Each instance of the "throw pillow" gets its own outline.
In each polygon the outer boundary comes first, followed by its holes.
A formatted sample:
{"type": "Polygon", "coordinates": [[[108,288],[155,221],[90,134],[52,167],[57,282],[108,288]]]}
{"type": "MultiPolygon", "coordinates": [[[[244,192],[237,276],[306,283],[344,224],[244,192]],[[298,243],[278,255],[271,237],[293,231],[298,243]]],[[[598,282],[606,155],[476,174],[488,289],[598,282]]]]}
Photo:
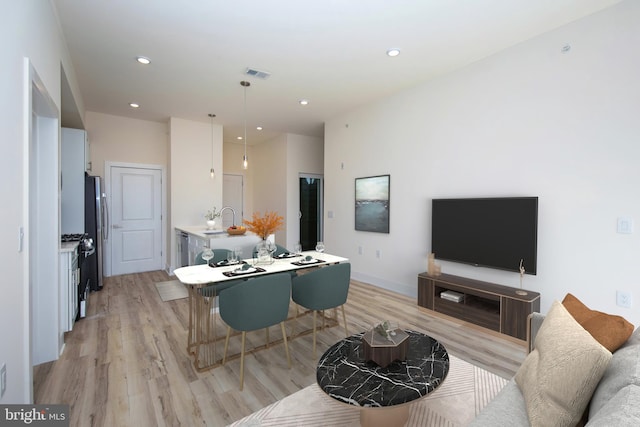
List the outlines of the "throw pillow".
{"type": "Polygon", "coordinates": [[[640,387],[633,385],[629,385],[622,389],[597,412],[594,417],[589,419],[588,427],[609,427],[613,426],[620,427],[636,427],[640,425],[640,407],[637,402],[640,401],[640,387]]]}
{"type": "Polygon", "coordinates": [[[568,293],[562,302],[563,305],[582,327],[588,331],[595,339],[612,353],[628,340],[634,329],[633,325],[620,316],[607,314],[599,311],[591,310],[572,294],[568,293]]]}
{"type": "Polygon", "coordinates": [[[589,406],[589,418],[593,417],[620,390],[629,385],[634,385],[640,387],[640,328],[638,328],[621,348],[614,353],[612,358],[595,391],[589,406]]]}
{"type": "Polygon", "coordinates": [[[560,427],[576,425],[584,412],[593,393],[612,356],[612,354],[599,343],[576,321],[562,304],[555,300],[542,324],[535,340],[535,348],[527,357],[515,375],[516,382],[522,391],[526,404],[528,416],[532,426],[552,426],[560,427]]]}

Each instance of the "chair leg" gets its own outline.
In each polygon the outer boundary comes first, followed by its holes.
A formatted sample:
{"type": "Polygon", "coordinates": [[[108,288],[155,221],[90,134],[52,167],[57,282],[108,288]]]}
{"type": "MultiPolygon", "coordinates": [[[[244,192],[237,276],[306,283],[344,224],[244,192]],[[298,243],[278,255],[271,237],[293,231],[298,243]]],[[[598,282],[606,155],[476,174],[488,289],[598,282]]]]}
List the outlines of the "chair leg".
{"type": "Polygon", "coordinates": [[[223,366],[226,361],[226,359],[228,347],[231,331],[231,327],[229,326],[228,326],[227,331],[225,342],[224,353],[222,361],[222,364],[223,366]]]}
{"type": "Polygon", "coordinates": [[[244,373],[244,363],[245,349],[245,345],[246,331],[242,331],[242,337],[241,352],[240,373],[240,391],[244,390],[243,389],[244,373]]]}
{"type": "Polygon", "coordinates": [[[313,354],[315,360],[316,354],[316,312],[314,309],[313,314],[313,354]]]}
{"type": "Polygon", "coordinates": [[[290,353],[288,348],[288,344],[286,334],[285,325],[284,327],[284,322],[281,322],[281,328],[283,336],[283,340],[285,348],[286,355],[288,364],[288,367],[291,368],[291,364],[290,353]]]}
{"type": "Polygon", "coordinates": [[[349,335],[349,333],[347,327],[346,317],[345,312],[344,305],[341,306],[342,312],[342,314],[344,326],[346,337],[350,336],[349,335]]]}
{"type": "Polygon", "coordinates": [[[298,304],[295,304],[296,313],[293,319],[292,320],[292,324],[290,336],[293,340],[295,328],[297,323],[297,319],[299,315],[299,308],[298,304]]]}

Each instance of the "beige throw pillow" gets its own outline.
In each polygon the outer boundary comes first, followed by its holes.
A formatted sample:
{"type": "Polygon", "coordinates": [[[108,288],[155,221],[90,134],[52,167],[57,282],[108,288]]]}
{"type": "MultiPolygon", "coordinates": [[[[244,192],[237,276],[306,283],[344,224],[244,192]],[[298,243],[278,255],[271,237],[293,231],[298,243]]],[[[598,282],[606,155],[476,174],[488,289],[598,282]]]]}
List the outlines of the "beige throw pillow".
{"type": "Polygon", "coordinates": [[[534,350],[529,354],[516,374],[515,379],[524,396],[530,423],[533,427],[540,426],[574,426],[580,419],[587,406],[590,399],[611,358],[612,354],[590,335],[573,317],[560,302],[555,300],[536,337],[534,350]]]}

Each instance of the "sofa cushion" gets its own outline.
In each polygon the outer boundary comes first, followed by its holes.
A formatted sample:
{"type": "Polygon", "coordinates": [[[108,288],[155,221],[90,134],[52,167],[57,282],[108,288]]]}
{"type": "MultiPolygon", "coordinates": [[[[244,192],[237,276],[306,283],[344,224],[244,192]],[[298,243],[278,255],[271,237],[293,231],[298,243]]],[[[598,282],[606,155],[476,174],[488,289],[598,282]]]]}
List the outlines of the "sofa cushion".
{"type": "Polygon", "coordinates": [[[635,385],[628,385],[617,392],[597,413],[586,425],[586,427],[609,427],[613,426],[620,427],[635,427],[640,426],[640,387],[635,385]]]}
{"type": "Polygon", "coordinates": [[[542,324],[535,340],[535,348],[527,357],[515,375],[516,382],[522,391],[526,404],[529,420],[532,426],[574,426],[580,419],[590,399],[612,356],[610,352],[589,334],[558,301],[555,301],[542,324]]]}
{"type": "Polygon", "coordinates": [[[585,329],[600,343],[611,352],[616,351],[630,336],[633,332],[633,325],[626,320],[622,316],[613,315],[590,309],[569,292],[565,297],[562,303],[568,311],[584,329],[585,329]]]}
{"type": "Polygon", "coordinates": [[[640,386],[640,328],[638,328],[624,345],[615,352],[593,396],[589,409],[589,419],[593,418],[605,404],[617,394],[617,392],[628,385],[633,385],[640,386]]]}

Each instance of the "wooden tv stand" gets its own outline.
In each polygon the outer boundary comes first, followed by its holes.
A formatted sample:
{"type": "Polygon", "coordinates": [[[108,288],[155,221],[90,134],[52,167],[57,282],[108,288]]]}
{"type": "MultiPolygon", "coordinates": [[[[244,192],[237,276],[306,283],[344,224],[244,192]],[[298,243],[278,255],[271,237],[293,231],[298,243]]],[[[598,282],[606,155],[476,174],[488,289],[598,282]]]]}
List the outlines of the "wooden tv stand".
{"type": "Polygon", "coordinates": [[[430,276],[425,272],[418,275],[418,305],[433,311],[444,314],[505,334],[523,340],[527,339],[527,330],[526,323],[529,313],[540,311],[540,293],[527,291],[527,295],[520,295],[516,293],[520,289],[447,274],[442,274],[438,276],[430,276]],[[459,302],[450,301],[439,297],[442,291],[453,291],[463,294],[463,300],[459,302]]]}

